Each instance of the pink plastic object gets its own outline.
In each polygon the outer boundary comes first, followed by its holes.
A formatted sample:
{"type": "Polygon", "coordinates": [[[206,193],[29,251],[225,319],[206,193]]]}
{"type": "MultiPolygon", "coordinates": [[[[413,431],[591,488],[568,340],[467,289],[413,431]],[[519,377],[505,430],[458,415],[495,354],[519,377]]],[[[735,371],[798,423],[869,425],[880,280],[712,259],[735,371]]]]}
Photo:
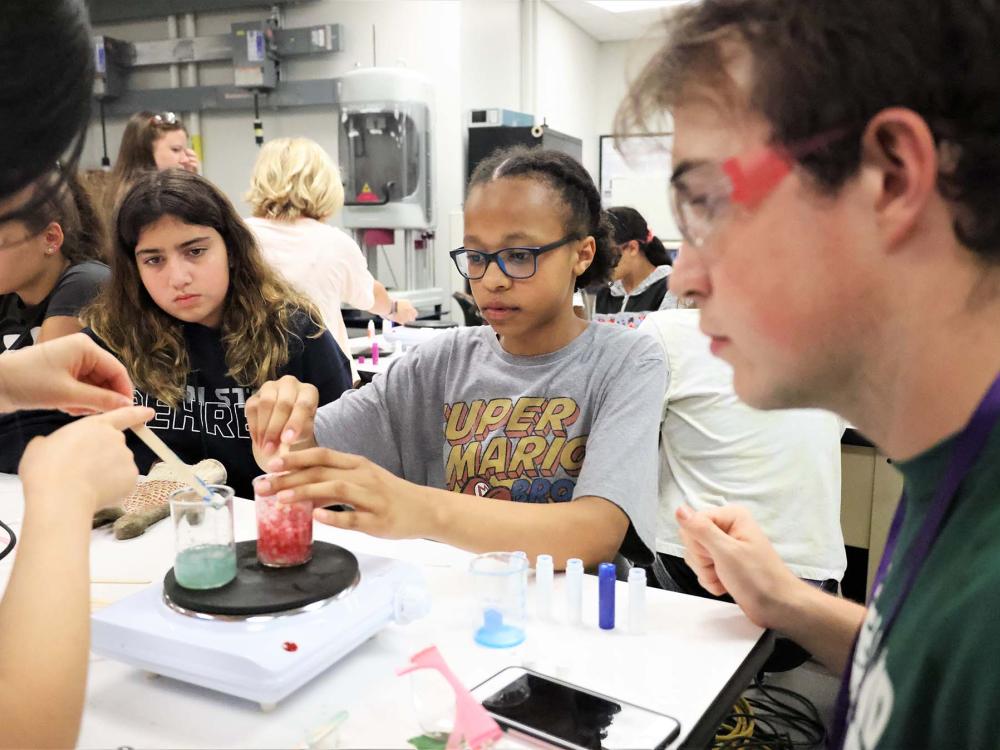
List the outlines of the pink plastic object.
{"type": "Polygon", "coordinates": [[[436,669],[451,686],[455,693],[456,701],[455,724],[446,744],[446,750],[461,750],[464,742],[472,750],[480,750],[488,744],[496,741],[503,736],[503,732],[496,722],[462,684],[447,665],[436,646],[432,646],[410,657],[410,666],[397,670],[397,675],[403,675],[421,669],[436,669]]]}
{"type": "Polygon", "coordinates": [[[390,229],[366,229],[363,235],[363,244],[367,247],[372,247],[382,245],[390,245],[394,244],[395,240],[394,230],[390,229]]]}

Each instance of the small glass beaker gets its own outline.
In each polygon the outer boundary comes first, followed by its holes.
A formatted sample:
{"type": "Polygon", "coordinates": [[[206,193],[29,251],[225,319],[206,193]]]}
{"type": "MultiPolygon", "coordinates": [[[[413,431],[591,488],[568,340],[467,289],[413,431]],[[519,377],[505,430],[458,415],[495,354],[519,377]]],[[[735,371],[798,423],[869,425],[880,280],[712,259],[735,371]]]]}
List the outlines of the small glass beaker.
{"type": "Polygon", "coordinates": [[[469,564],[477,610],[478,624],[474,636],[477,643],[494,648],[508,648],[520,644],[525,637],[527,579],[529,564],[527,556],[522,552],[494,552],[477,556],[469,564]]]}
{"type": "Polygon", "coordinates": [[[257,524],[257,557],[261,564],[270,567],[290,567],[304,564],[312,558],[313,533],[313,504],[307,500],[281,504],[274,495],[261,494],[257,489],[258,481],[268,479],[272,475],[265,475],[254,480],[255,504],[257,524]]]}
{"type": "Polygon", "coordinates": [[[174,575],[177,582],[182,587],[201,590],[219,588],[231,582],[236,576],[237,570],[233,523],[233,489],[223,485],[211,485],[212,499],[207,501],[198,491],[188,487],[177,490],[170,495],[169,502],[175,537],[175,556],[174,575]]]}

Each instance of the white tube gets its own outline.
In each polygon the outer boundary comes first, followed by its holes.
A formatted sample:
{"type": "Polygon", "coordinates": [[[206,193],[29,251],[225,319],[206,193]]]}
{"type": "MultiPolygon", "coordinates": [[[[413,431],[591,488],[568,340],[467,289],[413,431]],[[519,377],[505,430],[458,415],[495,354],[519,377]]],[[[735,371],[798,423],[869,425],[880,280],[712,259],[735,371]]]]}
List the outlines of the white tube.
{"type": "Polygon", "coordinates": [[[554,581],[554,565],[552,555],[541,554],[536,558],[535,575],[536,603],[536,613],[538,618],[544,620],[551,619],[553,585],[554,581]]]}
{"type": "Polygon", "coordinates": [[[629,571],[628,580],[629,604],[629,631],[637,634],[643,632],[645,616],[645,598],[647,582],[646,571],[642,568],[634,567],[629,571]]]}
{"type": "Polygon", "coordinates": [[[582,619],[582,589],[584,569],[582,560],[577,558],[567,560],[566,571],[567,617],[569,623],[575,625],[581,624],[582,619]]]}

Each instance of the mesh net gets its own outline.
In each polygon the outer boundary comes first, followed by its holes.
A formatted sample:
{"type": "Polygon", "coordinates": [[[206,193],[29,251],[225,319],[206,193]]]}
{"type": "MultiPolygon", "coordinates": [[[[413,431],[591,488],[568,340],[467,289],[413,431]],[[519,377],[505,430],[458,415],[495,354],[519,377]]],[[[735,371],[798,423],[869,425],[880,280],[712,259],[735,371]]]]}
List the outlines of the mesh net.
{"type": "MultiPolygon", "coordinates": [[[[126,513],[149,510],[167,504],[170,493],[187,486],[184,482],[179,481],[173,469],[166,464],[158,463],[151,468],[147,478],[139,483],[130,495],[123,500],[122,507],[126,513]]],[[[216,459],[206,459],[192,467],[195,474],[207,484],[223,484],[228,476],[225,469],[216,459]]]]}

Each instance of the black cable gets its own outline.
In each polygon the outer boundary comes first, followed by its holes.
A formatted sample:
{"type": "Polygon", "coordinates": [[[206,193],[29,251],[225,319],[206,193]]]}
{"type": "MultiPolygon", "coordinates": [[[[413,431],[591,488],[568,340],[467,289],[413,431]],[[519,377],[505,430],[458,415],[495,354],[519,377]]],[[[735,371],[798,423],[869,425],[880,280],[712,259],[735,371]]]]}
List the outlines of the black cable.
{"type": "Polygon", "coordinates": [[[101,161],[102,169],[109,170],[111,166],[110,159],[108,153],[106,126],[104,103],[103,98],[99,100],[99,110],[103,149],[103,155],[101,161]]]}
{"type": "Polygon", "coordinates": [[[819,748],[824,746],[826,738],[826,729],[815,706],[806,697],[786,688],[764,685],[758,680],[744,693],[742,703],[749,707],[750,713],[736,710],[724,719],[723,727],[735,726],[740,719],[752,721],[753,727],[750,737],[745,733],[716,742],[714,748],[749,750],[757,748],[773,750],[796,750],[800,748],[819,748]]]}
{"type": "Polygon", "coordinates": [[[256,146],[261,147],[264,142],[262,121],[260,117],[259,98],[259,92],[255,90],[253,93],[253,98],[254,114],[253,127],[256,146]]]}
{"type": "Polygon", "coordinates": [[[7,545],[0,553],[0,561],[4,558],[12,551],[16,544],[17,538],[13,530],[2,521],[0,521],[0,527],[9,535],[9,541],[7,545]]]}

